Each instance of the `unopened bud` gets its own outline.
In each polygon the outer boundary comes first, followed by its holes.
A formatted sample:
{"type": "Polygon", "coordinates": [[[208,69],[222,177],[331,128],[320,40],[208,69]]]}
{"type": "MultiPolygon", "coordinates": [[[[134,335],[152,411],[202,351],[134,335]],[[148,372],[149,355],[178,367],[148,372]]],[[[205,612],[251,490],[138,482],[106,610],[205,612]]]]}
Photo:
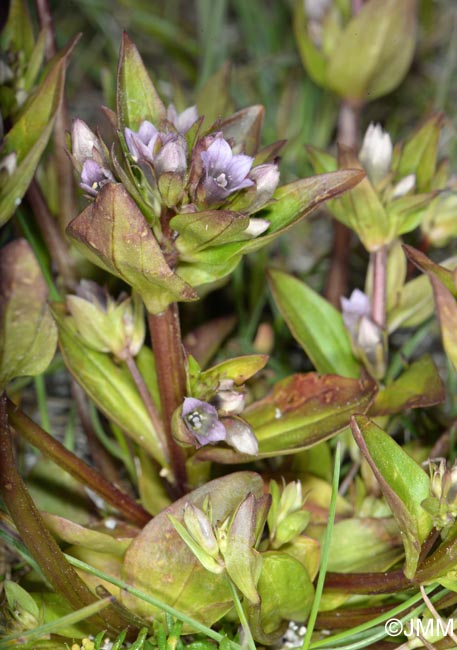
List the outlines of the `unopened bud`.
{"type": "Polygon", "coordinates": [[[367,129],[359,155],[359,159],[372,183],[376,185],[385,178],[391,168],[393,147],[391,139],[389,134],[383,130],[379,124],[374,125],[372,122],[367,129]]]}
{"type": "Polygon", "coordinates": [[[211,523],[203,511],[191,503],[186,503],[183,516],[186,527],[189,532],[197,543],[210,555],[215,558],[219,555],[219,549],[215,535],[213,531],[211,523]]]}

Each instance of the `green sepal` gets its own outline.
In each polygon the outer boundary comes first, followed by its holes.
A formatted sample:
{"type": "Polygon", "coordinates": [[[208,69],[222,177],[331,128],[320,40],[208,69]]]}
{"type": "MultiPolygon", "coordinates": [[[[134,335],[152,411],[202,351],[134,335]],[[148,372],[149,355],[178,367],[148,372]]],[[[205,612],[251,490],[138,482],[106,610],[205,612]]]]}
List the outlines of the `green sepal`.
{"type": "Polygon", "coordinates": [[[144,119],[156,125],[166,116],[165,108],[153,84],[136,47],[125,32],[122,39],[119,57],[117,85],[117,102],[118,128],[123,131],[125,126],[137,132],[144,119]]]}

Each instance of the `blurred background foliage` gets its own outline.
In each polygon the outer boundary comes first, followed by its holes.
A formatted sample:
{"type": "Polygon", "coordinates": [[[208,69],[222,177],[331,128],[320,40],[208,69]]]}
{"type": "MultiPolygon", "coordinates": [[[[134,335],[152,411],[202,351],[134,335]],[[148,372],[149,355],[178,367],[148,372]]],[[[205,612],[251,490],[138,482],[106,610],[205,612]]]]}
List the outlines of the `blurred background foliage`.
{"type": "MultiPolygon", "coordinates": [[[[310,172],[303,144],[327,147],[334,140],[338,103],[336,98],[316,86],[304,71],[294,39],[293,22],[294,0],[69,0],[50,1],[59,48],[78,32],[83,34],[70,68],[67,87],[70,115],[81,117],[91,123],[102,120],[98,106],[103,103],[113,107],[117,56],[121,33],[126,30],[141,52],[165,99],[180,98],[183,106],[194,102],[199,89],[216,73],[224,74],[223,65],[230,66],[228,89],[234,108],[261,103],[267,108],[263,135],[265,143],[285,138],[289,141],[284,153],[282,171],[286,178],[300,177],[310,172]]],[[[396,91],[369,105],[363,114],[362,133],[370,121],[381,121],[395,142],[432,111],[443,110],[449,119],[444,150],[457,163],[456,115],[457,83],[457,6],[454,0],[419,0],[420,25],[415,60],[407,78],[396,91]]]]}

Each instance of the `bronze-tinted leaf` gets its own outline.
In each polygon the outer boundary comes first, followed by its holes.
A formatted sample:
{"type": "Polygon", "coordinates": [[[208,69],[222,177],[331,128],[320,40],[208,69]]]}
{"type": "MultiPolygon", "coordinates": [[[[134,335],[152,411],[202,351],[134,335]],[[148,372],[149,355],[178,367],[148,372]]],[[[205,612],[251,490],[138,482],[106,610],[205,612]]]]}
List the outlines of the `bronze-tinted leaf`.
{"type": "Polygon", "coordinates": [[[446,396],[445,388],[437,369],[430,355],[425,355],[413,364],[394,382],[379,392],[369,412],[369,416],[389,415],[401,412],[410,408],[425,408],[443,402],[446,396]]]}
{"type": "Polygon", "coordinates": [[[70,223],[68,232],[84,255],[92,262],[127,282],[131,286],[141,295],[148,310],[153,313],[160,313],[172,302],[178,300],[190,301],[197,299],[197,294],[192,288],[171,270],[142,213],[121,184],[107,184],[100,192],[95,201],[70,223]]]}
{"type": "MultiPolygon", "coordinates": [[[[454,275],[452,271],[442,265],[437,264],[430,259],[422,252],[408,245],[403,245],[404,252],[410,261],[418,268],[425,273],[428,273],[430,277],[434,276],[440,281],[455,298],[457,298],[457,286],[454,280],[454,275]]],[[[449,260],[454,265],[453,260],[449,260]]]]}
{"type": "MultiPolygon", "coordinates": [[[[185,503],[190,502],[201,509],[206,496],[210,496],[214,521],[222,521],[234,511],[250,492],[260,498],[263,493],[263,482],[259,475],[251,472],[238,472],[210,482],[180,499],[153,519],[130,545],[125,557],[123,576],[126,581],[141,590],[158,598],[194,618],[209,625],[220,619],[232,606],[231,593],[225,576],[208,573],[180,537],[167,517],[171,513],[179,522],[183,523],[183,511],[185,503]]],[[[138,614],[150,617],[159,614],[156,609],[142,601],[124,593],[122,602],[138,614]]]]}
{"type": "MultiPolygon", "coordinates": [[[[254,403],[243,412],[243,417],[253,428],[259,443],[259,452],[258,457],[263,458],[294,453],[312,446],[333,436],[349,425],[351,416],[366,411],[377,390],[376,384],[370,380],[357,380],[334,375],[319,375],[315,373],[293,375],[277,383],[272,392],[265,398],[254,403]]],[[[252,456],[244,455],[232,450],[219,447],[204,447],[197,452],[196,457],[201,460],[212,460],[225,463],[252,462],[252,456]]]]}

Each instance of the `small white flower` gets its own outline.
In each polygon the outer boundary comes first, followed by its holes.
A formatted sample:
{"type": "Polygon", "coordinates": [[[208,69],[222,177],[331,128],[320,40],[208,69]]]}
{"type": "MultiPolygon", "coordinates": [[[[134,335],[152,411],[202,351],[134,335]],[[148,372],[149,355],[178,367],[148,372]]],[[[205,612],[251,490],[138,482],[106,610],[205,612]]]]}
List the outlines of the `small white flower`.
{"type": "Polygon", "coordinates": [[[391,167],[393,148],[391,139],[389,134],[382,129],[381,125],[371,123],[366,131],[361,149],[359,153],[359,159],[363,166],[371,182],[376,186],[389,172],[391,167]]]}
{"type": "Polygon", "coordinates": [[[250,218],[248,226],[243,233],[254,238],[260,235],[268,229],[270,222],[267,220],[259,218],[250,218]]]}

